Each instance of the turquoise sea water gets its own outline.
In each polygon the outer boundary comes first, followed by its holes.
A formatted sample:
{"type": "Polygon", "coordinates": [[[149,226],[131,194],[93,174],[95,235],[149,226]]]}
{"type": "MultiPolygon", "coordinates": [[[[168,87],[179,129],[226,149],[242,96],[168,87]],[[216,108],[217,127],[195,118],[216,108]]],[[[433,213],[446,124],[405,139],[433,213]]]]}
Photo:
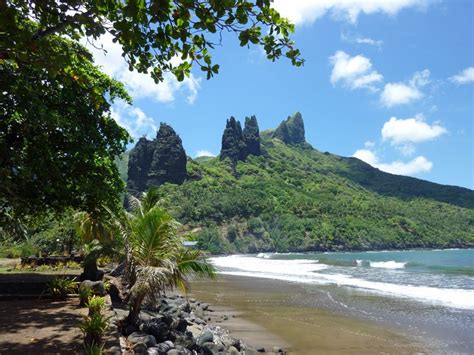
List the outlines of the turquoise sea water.
{"type": "Polygon", "coordinates": [[[399,328],[434,344],[438,353],[474,353],[474,269],[474,249],[450,249],[448,250],[422,250],[316,253],[261,253],[257,255],[236,255],[212,258],[212,261],[221,273],[233,275],[279,280],[303,285],[304,293],[293,295],[294,302],[317,307],[325,307],[361,318],[377,321],[399,328]]]}

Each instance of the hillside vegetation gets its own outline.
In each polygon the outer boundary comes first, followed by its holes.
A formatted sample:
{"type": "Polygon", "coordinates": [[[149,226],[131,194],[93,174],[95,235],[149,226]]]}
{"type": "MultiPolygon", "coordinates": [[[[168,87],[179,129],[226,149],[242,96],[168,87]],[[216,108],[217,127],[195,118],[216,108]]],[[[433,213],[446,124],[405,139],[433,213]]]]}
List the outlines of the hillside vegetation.
{"type": "Polygon", "coordinates": [[[384,173],[355,158],[345,158],[321,152],[306,146],[291,146],[267,134],[262,134],[262,156],[250,156],[244,161],[240,161],[234,166],[228,159],[221,161],[217,158],[199,161],[188,160],[188,181],[181,185],[165,184],[160,187],[166,206],[186,228],[198,230],[197,236],[201,246],[213,252],[301,251],[312,250],[342,250],[429,247],[459,247],[474,246],[474,190],[440,185],[417,179],[384,173]]]}

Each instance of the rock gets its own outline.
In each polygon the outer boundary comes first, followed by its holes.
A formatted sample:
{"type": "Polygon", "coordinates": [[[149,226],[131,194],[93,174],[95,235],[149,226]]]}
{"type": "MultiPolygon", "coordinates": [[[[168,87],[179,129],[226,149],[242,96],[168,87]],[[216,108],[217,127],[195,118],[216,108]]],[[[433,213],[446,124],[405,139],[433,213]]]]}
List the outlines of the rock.
{"type": "Polygon", "coordinates": [[[279,347],[275,347],[277,346],[273,347],[273,352],[277,354],[281,354],[284,353],[282,354],[286,353],[279,347]]]}
{"type": "Polygon", "coordinates": [[[191,334],[187,335],[181,336],[176,337],[174,344],[175,344],[175,348],[179,350],[184,351],[183,349],[194,350],[198,351],[200,347],[196,344],[195,340],[191,334]]]}
{"type": "Polygon", "coordinates": [[[227,348],[227,353],[230,355],[239,355],[240,353],[238,349],[233,346],[231,346],[227,348]]]}
{"type": "Polygon", "coordinates": [[[79,290],[80,291],[87,289],[90,289],[96,295],[102,296],[106,295],[106,292],[104,284],[102,281],[95,281],[85,280],[80,283],[79,290]]]}
{"type": "Polygon", "coordinates": [[[182,312],[191,313],[192,309],[191,310],[191,306],[189,302],[185,302],[187,303],[183,303],[180,308],[182,312]]]}
{"type": "Polygon", "coordinates": [[[205,310],[209,309],[209,305],[206,303],[201,303],[201,305],[200,305],[203,310],[205,310]]]}
{"type": "Polygon", "coordinates": [[[161,355],[158,348],[156,347],[151,347],[147,349],[147,354],[150,355],[161,355]]]}
{"type": "Polygon", "coordinates": [[[152,335],[147,334],[142,332],[134,332],[127,337],[128,342],[132,344],[143,343],[148,347],[154,347],[157,343],[156,338],[152,335]]]}
{"type": "Polygon", "coordinates": [[[177,318],[179,319],[174,320],[172,325],[171,328],[179,332],[183,332],[186,331],[186,330],[188,323],[185,319],[181,318],[177,318]]]}
{"type": "Polygon", "coordinates": [[[147,347],[145,343],[137,343],[132,346],[133,353],[138,354],[146,354],[147,352],[147,347]]]}
{"type": "Polygon", "coordinates": [[[197,344],[201,346],[205,343],[208,342],[212,342],[214,338],[214,336],[212,332],[210,330],[206,329],[201,332],[196,341],[197,344]]]}
{"type": "Polygon", "coordinates": [[[166,342],[161,343],[157,345],[156,344],[156,349],[157,349],[159,354],[165,354],[170,350],[174,348],[174,344],[172,342],[168,341],[166,342]]]}
{"type": "Polygon", "coordinates": [[[277,128],[273,133],[273,137],[277,138],[287,144],[296,145],[303,145],[306,143],[305,138],[305,132],[304,123],[301,114],[298,112],[291,116],[287,118],[287,120],[283,121],[277,128]]]}
{"type": "Polygon", "coordinates": [[[154,336],[157,342],[161,342],[165,341],[170,330],[169,326],[160,319],[162,318],[154,318],[149,321],[143,322],[140,327],[141,331],[151,335],[154,336]]]}
{"type": "Polygon", "coordinates": [[[170,349],[167,353],[167,355],[181,355],[184,353],[176,349],[170,349]]]}
{"type": "Polygon", "coordinates": [[[204,310],[200,307],[196,307],[195,311],[194,312],[195,316],[200,318],[204,318],[205,316],[204,310]]]}
{"type": "Polygon", "coordinates": [[[256,349],[258,351],[256,352],[260,352],[264,353],[265,352],[265,348],[264,347],[260,347],[256,349]]]}
{"type": "Polygon", "coordinates": [[[191,303],[196,303],[196,299],[192,298],[190,298],[189,301],[191,303]]]}
{"type": "Polygon", "coordinates": [[[204,342],[201,347],[204,354],[207,355],[216,355],[218,354],[220,350],[218,345],[212,342],[204,342]]]}

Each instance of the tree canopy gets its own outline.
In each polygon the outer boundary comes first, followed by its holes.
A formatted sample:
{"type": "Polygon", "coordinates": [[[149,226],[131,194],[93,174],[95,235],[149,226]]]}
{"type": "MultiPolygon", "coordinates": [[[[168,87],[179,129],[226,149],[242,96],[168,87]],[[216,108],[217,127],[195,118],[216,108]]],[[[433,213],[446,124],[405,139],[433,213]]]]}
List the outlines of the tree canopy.
{"type": "Polygon", "coordinates": [[[110,78],[93,65],[90,53],[78,43],[53,35],[47,39],[52,56],[66,58],[67,64],[53,74],[27,60],[21,63],[8,60],[0,60],[0,90],[1,94],[0,119],[0,208],[13,208],[17,214],[51,210],[61,211],[68,206],[92,212],[103,203],[112,206],[120,204],[120,193],[123,187],[114,159],[125,150],[125,146],[129,141],[129,134],[110,116],[110,101],[117,97],[129,101],[122,84],[110,78]]]}
{"type": "Polygon", "coordinates": [[[106,33],[122,46],[124,59],[129,63],[129,69],[150,74],[158,84],[166,71],[172,72],[179,81],[190,73],[192,66],[198,66],[209,78],[219,71],[219,65],[212,62],[211,51],[222,42],[223,32],[230,32],[238,35],[241,47],[251,43],[263,46],[269,59],[273,60],[286,56],[297,67],[304,63],[289,36],[295,27],[271,7],[270,0],[245,1],[235,0],[212,1],[190,0],[123,1],[111,0],[47,0],[37,1],[15,0],[0,0],[0,140],[0,208],[2,217],[8,215],[10,220],[15,216],[52,210],[59,211],[71,207],[93,212],[105,204],[111,207],[120,205],[120,192],[124,189],[113,161],[125,148],[130,139],[126,131],[119,126],[110,115],[110,104],[115,97],[131,102],[122,84],[106,76],[93,64],[92,55],[78,42],[86,40],[97,44],[97,40],[106,33]]]}
{"type": "Polygon", "coordinates": [[[180,81],[189,74],[193,65],[198,65],[208,78],[219,71],[219,65],[212,62],[210,50],[221,44],[223,32],[231,32],[237,34],[241,47],[251,43],[263,46],[268,58],[274,60],[284,56],[290,59],[293,65],[300,66],[304,62],[289,36],[295,27],[272,8],[270,0],[245,1],[239,0],[158,0],[154,1],[136,0],[119,1],[115,0],[48,0],[38,1],[16,0],[1,0],[0,5],[0,32],[3,38],[0,48],[0,58],[9,58],[18,61],[27,59],[41,64],[56,65],[47,62],[51,55],[43,52],[46,37],[56,34],[68,36],[75,39],[86,36],[93,40],[106,33],[113,35],[113,41],[119,43],[123,49],[123,54],[131,69],[150,74],[158,82],[163,80],[163,72],[172,71],[180,81]],[[27,25],[32,21],[36,26],[27,25]]]}

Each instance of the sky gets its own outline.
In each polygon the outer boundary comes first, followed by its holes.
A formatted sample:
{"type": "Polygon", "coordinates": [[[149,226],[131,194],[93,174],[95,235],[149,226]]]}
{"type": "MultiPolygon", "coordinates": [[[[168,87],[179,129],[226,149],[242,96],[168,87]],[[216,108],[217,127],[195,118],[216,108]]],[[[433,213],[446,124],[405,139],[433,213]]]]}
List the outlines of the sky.
{"type": "Polygon", "coordinates": [[[220,73],[209,81],[197,70],[181,84],[169,74],[158,86],[146,75],[130,71],[121,57],[121,48],[105,35],[100,40],[108,54],[91,47],[96,61],[107,73],[123,82],[134,100],[133,107],[119,101],[112,106],[112,115],[136,139],[144,135],[153,139],[161,121],[170,124],[181,137],[187,154],[192,157],[218,154],[226,119],[233,116],[243,122],[246,116],[256,115],[261,130],[275,128],[283,119],[299,110],[305,122],[306,140],[317,149],[343,156],[354,156],[384,171],[411,176],[439,183],[474,188],[474,1],[464,0],[276,0],[273,6],[297,25],[293,38],[306,61],[304,67],[297,68],[284,58],[274,62],[267,60],[260,47],[240,47],[235,36],[225,35],[222,46],[213,51],[213,60],[220,65],[220,73]]]}

